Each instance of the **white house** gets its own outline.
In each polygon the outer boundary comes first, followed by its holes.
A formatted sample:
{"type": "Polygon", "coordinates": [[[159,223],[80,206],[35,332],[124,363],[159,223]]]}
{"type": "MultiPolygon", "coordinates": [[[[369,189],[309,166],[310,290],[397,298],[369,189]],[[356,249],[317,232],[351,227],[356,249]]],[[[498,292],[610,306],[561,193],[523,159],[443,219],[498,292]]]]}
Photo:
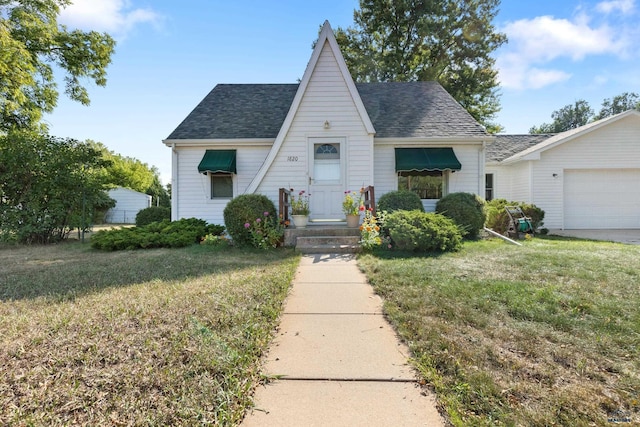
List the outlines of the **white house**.
{"type": "Polygon", "coordinates": [[[487,146],[487,193],[495,198],[533,203],[545,211],[545,227],[551,229],[640,229],[640,112],[632,110],[594,122],[573,130],[554,135],[500,135],[487,146]]]}
{"type": "Polygon", "coordinates": [[[377,197],[390,191],[409,187],[419,193],[427,210],[433,210],[436,202],[444,194],[463,191],[483,195],[485,190],[485,145],[494,139],[436,82],[378,83],[354,84],[329,24],[325,23],[300,84],[243,84],[217,85],[163,142],[172,150],[172,219],[196,217],[222,225],[224,208],[231,198],[244,193],[259,193],[268,196],[277,205],[279,187],[310,192],[311,219],[317,221],[342,219],[341,202],[345,191],[374,185],[377,197]]]}
{"type": "Polygon", "coordinates": [[[152,202],[152,196],[129,189],[121,187],[117,187],[108,191],[108,195],[116,201],[116,205],[107,211],[105,218],[105,223],[135,223],[135,219],[138,212],[143,209],[150,207],[152,202]]]}

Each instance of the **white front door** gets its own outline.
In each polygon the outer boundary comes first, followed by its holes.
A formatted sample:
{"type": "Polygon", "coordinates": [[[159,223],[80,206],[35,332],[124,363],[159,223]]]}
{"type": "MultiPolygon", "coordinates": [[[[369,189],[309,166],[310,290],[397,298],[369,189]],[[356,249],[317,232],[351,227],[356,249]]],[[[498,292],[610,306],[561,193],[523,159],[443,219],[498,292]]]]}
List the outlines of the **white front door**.
{"type": "Polygon", "coordinates": [[[310,138],[310,160],[309,164],[310,190],[310,198],[311,220],[335,220],[344,218],[342,211],[342,201],[344,194],[344,140],[339,138],[310,138]]]}

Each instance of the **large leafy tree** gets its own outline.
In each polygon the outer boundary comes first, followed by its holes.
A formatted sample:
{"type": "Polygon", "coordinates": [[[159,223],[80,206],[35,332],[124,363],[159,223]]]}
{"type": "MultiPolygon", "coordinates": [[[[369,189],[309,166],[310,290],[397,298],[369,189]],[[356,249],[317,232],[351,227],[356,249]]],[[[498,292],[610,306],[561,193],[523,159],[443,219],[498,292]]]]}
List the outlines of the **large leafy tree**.
{"type": "Polygon", "coordinates": [[[544,123],[539,126],[534,126],[530,128],[529,133],[533,134],[554,133],[558,133],[577,128],[590,122],[594,113],[588,102],[584,100],[578,100],[552,113],[552,123],[544,123]]]}
{"type": "Polygon", "coordinates": [[[492,22],[498,12],[499,0],[360,0],[360,9],[354,12],[355,26],[345,29],[337,28],[336,37],[354,80],[362,82],[397,81],[438,81],[475,118],[491,131],[498,131],[500,127],[490,122],[500,109],[499,102],[497,72],[494,59],[490,55],[506,41],[506,36],[496,30],[492,22]]]}
{"type": "Polygon", "coordinates": [[[108,164],[99,152],[88,144],[69,139],[62,139],[32,131],[20,130],[13,130],[0,137],[0,239],[8,239],[26,243],[48,243],[65,239],[73,228],[86,229],[97,212],[103,212],[114,205],[114,201],[105,193],[105,174],[104,169],[108,164]]]}
{"type": "Polygon", "coordinates": [[[625,92],[610,99],[608,98],[603,101],[601,109],[594,119],[597,120],[604,118],[630,110],[635,109],[640,111],[640,97],[637,93],[631,92],[625,92]]]}
{"type": "Polygon", "coordinates": [[[105,169],[105,183],[112,187],[117,186],[128,188],[140,192],[145,193],[152,196],[154,205],[170,207],[170,197],[167,189],[163,187],[160,181],[158,169],[154,166],[150,166],[135,158],[121,155],[109,150],[101,143],[90,140],[86,143],[101,153],[103,157],[109,164],[105,169]]]}
{"type": "Polygon", "coordinates": [[[640,111],[640,96],[633,92],[625,92],[621,94],[604,100],[598,114],[594,115],[594,111],[590,106],[588,102],[584,100],[579,100],[565,106],[553,112],[551,116],[553,120],[551,123],[544,123],[538,126],[534,126],[529,129],[529,133],[533,134],[552,133],[558,133],[577,128],[593,121],[603,119],[633,109],[640,111]]]}
{"type": "Polygon", "coordinates": [[[65,92],[71,99],[89,105],[88,91],[83,84],[83,80],[89,79],[99,86],[106,86],[106,68],[110,62],[116,42],[108,34],[91,31],[69,30],[64,26],[58,24],[57,19],[61,9],[70,4],[71,0],[0,0],[0,132],[14,127],[23,128],[33,127],[39,123],[43,113],[52,112],[56,105],[59,94],[53,69],[64,71],[65,92]]]}

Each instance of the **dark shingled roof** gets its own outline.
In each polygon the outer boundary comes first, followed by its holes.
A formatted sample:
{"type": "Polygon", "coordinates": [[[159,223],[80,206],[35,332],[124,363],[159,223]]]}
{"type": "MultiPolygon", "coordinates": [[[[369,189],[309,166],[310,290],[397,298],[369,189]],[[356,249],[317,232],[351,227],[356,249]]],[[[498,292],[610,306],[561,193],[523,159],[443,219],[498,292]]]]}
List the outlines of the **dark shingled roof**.
{"type": "Polygon", "coordinates": [[[542,142],[553,136],[555,134],[531,134],[511,135],[497,134],[495,136],[495,140],[487,144],[486,151],[486,162],[495,162],[504,160],[516,154],[542,142]]]}
{"type": "MultiPolygon", "coordinates": [[[[488,135],[482,126],[436,82],[395,82],[391,83],[361,83],[356,86],[376,131],[376,137],[480,137],[488,135]]],[[[216,86],[166,139],[232,139],[275,138],[286,117],[299,85],[295,84],[222,84],[216,86]]]]}

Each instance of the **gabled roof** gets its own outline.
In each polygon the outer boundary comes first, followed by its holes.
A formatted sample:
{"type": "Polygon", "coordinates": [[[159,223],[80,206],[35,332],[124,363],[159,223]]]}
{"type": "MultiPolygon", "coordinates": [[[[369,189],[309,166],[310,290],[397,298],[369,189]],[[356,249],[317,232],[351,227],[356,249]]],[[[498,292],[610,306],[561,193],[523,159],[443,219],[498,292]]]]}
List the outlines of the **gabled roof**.
{"type": "Polygon", "coordinates": [[[376,138],[439,138],[488,136],[486,130],[437,82],[430,81],[426,82],[397,82],[375,83],[360,83],[356,85],[364,104],[376,130],[376,138]]]}
{"type": "Polygon", "coordinates": [[[553,134],[518,134],[514,135],[502,134],[495,135],[495,140],[487,144],[486,149],[486,162],[499,162],[538,144],[555,135],[553,134]]]}
{"type": "Polygon", "coordinates": [[[626,117],[634,117],[640,120],[640,112],[636,110],[628,110],[628,111],[593,122],[577,128],[573,129],[554,135],[535,145],[525,149],[503,160],[503,162],[508,163],[524,160],[537,159],[541,153],[556,146],[572,140],[578,137],[595,130],[614,123],[626,117]]]}
{"type": "Polygon", "coordinates": [[[238,139],[275,138],[280,130],[298,88],[298,84],[220,84],[215,86],[174,131],[169,135],[168,140],[187,139],[238,139]]]}
{"type": "MultiPolygon", "coordinates": [[[[356,87],[368,115],[379,138],[441,138],[464,137],[486,137],[487,133],[481,125],[436,82],[396,82],[392,83],[357,83],[356,87]]],[[[298,89],[299,84],[220,84],[215,87],[169,136],[167,140],[194,139],[234,139],[275,138],[283,124],[298,89]]]]}

